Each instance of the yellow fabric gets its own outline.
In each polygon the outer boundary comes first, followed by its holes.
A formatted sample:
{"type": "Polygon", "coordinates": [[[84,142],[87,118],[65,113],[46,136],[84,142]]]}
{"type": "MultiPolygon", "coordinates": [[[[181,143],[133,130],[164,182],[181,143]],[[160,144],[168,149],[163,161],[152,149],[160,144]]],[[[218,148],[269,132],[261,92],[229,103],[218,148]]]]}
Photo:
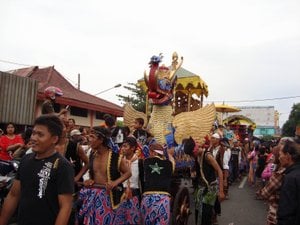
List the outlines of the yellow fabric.
{"type": "MultiPolygon", "coordinates": [[[[198,96],[202,95],[202,94],[207,97],[208,95],[208,87],[206,83],[199,77],[201,76],[192,76],[190,77],[179,77],[177,81],[175,90],[178,91],[185,93],[185,94],[190,91],[191,94],[195,94],[198,96]],[[191,88],[188,88],[189,90],[186,88],[192,86],[191,88]]],[[[144,80],[139,80],[138,83],[145,92],[147,89],[147,87],[144,80]]]]}

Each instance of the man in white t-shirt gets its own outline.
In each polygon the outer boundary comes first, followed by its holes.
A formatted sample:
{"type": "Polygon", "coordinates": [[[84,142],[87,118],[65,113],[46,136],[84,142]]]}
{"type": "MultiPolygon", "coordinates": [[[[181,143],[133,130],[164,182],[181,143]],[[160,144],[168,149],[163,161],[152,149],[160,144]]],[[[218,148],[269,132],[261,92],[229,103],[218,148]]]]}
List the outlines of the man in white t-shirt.
{"type": "Polygon", "coordinates": [[[141,224],[140,203],[141,196],[140,181],[141,174],[140,173],[138,156],[136,152],[138,146],[136,138],[129,136],[124,141],[121,147],[121,151],[125,158],[129,168],[130,168],[132,176],[122,183],[125,189],[125,199],[124,201],[117,210],[116,217],[114,223],[117,224],[141,224]]]}

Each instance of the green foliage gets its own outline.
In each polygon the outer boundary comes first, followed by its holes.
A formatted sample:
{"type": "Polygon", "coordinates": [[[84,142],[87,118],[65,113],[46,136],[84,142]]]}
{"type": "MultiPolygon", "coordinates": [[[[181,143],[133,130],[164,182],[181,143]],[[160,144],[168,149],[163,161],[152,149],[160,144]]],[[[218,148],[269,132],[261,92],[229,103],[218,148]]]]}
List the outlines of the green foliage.
{"type": "Polygon", "coordinates": [[[124,125],[123,121],[119,120],[117,120],[116,124],[117,122],[117,126],[121,127],[125,126],[124,125]]]}
{"type": "Polygon", "coordinates": [[[129,90],[132,94],[129,96],[118,95],[116,96],[120,98],[119,99],[123,104],[128,102],[129,103],[133,106],[134,109],[141,112],[145,112],[146,106],[146,94],[143,90],[138,83],[128,83],[128,86],[122,86],[126,89],[129,90]]]}
{"type": "Polygon", "coordinates": [[[289,118],[285,123],[282,128],[282,136],[294,136],[295,134],[296,126],[299,125],[300,125],[300,103],[298,103],[293,105],[292,110],[290,113],[289,118]]]}

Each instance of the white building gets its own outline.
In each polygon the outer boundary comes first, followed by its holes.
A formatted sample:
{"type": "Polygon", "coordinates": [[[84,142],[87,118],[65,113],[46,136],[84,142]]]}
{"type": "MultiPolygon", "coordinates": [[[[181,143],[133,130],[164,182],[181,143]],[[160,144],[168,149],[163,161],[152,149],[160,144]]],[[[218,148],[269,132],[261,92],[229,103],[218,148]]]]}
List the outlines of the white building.
{"type": "Polygon", "coordinates": [[[278,123],[279,119],[278,117],[278,113],[275,109],[274,106],[238,106],[238,108],[242,110],[241,111],[236,113],[228,113],[228,116],[235,115],[242,115],[247,117],[254,121],[256,124],[256,129],[254,133],[254,135],[260,136],[265,135],[272,135],[279,134],[279,128],[278,123]]]}

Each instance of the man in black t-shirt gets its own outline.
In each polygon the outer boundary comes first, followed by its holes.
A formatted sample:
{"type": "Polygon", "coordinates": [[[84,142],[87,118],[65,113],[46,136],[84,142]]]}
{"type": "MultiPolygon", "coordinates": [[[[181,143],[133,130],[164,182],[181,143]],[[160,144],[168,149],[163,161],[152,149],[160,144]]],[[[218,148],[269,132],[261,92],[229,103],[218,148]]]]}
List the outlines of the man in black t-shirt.
{"type": "Polygon", "coordinates": [[[62,122],[57,116],[48,114],[40,117],[36,119],[31,137],[33,153],[24,156],[21,162],[16,179],[4,203],[1,214],[0,223],[2,225],[7,224],[9,219],[19,204],[18,219],[18,225],[40,225],[67,224],[68,222],[72,207],[72,196],[74,189],[74,175],[72,166],[65,158],[55,151],[55,146],[59,141],[62,134],[63,126],[62,122]]]}

